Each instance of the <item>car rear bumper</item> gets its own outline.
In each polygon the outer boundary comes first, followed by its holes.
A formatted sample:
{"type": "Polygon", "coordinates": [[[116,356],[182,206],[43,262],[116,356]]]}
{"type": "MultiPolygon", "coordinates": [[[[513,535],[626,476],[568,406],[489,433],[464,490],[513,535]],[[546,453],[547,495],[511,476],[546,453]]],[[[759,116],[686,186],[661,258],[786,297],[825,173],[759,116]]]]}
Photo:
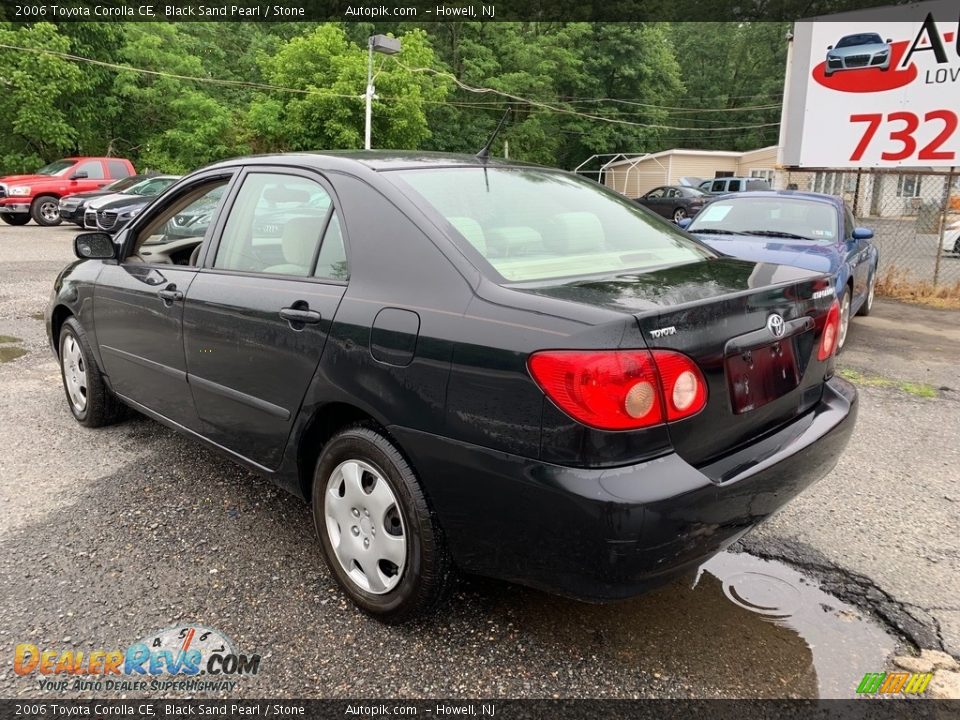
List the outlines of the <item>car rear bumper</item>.
{"type": "Polygon", "coordinates": [[[814,409],[782,429],[705,467],[694,468],[674,453],[632,466],[598,469],[565,467],[494,451],[403,428],[390,428],[417,468],[458,565],[466,571],[500,578],[591,601],[616,600],[640,594],[691,570],[742,536],[832,469],[852,434],[857,412],[857,391],[845,381],[835,377],[826,384],[822,400],[814,409]]]}

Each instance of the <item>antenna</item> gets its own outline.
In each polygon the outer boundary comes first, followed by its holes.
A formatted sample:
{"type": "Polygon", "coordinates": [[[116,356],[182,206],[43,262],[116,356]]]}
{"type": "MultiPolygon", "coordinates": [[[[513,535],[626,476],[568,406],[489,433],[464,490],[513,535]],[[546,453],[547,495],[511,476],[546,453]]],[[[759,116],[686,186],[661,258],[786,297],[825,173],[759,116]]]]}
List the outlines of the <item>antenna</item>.
{"type": "Polygon", "coordinates": [[[499,134],[511,110],[512,109],[508,106],[495,129],[483,147],[475,156],[477,159],[486,160],[489,156],[490,149],[494,141],[499,134]]]}

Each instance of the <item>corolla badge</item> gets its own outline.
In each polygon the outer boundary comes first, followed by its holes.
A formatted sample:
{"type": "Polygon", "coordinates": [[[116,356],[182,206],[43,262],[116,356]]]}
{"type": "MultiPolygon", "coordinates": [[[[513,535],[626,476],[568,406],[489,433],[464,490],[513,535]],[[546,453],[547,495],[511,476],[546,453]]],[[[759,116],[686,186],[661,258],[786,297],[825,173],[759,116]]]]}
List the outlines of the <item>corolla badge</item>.
{"type": "Polygon", "coordinates": [[[778,314],[773,314],[768,317],[767,325],[768,330],[776,337],[780,337],[784,335],[785,329],[785,320],[778,314]]]}

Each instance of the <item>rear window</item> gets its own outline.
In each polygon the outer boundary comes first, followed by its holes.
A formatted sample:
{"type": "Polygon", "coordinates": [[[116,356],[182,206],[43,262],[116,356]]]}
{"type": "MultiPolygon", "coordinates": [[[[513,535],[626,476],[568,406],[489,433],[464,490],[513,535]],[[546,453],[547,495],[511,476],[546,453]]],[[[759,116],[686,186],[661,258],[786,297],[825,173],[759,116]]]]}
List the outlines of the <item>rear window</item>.
{"type": "Polygon", "coordinates": [[[107,161],[110,174],[110,177],[117,178],[125,178],[131,175],[131,173],[126,163],[119,160],[109,160],[107,161]]]}
{"type": "Polygon", "coordinates": [[[791,237],[823,243],[835,242],[838,229],[837,212],[831,204],[817,201],[777,197],[755,197],[751,196],[716,200],[700,212],[688,228],[689,232],[720,232],[745,235],[759,242],[766,242],[778,233],[789,239],[791,237]]]}
{"type": "Polygon", "coordinates": [[[480,254],[505,281],[526,282],[596,274],[615,274],[661,266],[691,262],[714,256],[707,248],[691,240],[669,224],[651,215],[624,197],[587,180],[562,173],[538,168],[422,168],[388,172],[384,175],[434,208],[456,230],[454,237],[480,254]]]}

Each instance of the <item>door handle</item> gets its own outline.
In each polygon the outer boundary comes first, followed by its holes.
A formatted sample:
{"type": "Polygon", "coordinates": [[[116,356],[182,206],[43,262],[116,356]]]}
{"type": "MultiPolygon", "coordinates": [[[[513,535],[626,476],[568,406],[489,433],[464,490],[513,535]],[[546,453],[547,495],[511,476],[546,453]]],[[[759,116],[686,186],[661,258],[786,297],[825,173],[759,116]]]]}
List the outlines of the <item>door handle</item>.
{"type": "Polygon", "coordinates": [[[296,306],[283,308],[278,312],[281,318],[288,321],[292,325],[315,324],[321,322],[321,315],[318,311],[309,310],[305,303],[302,308],[296,306]]]}
{"type": "Polygon", "coordinates": [[[163,300],[165,304],[171,304],[175,301],[179,301],[183,299],[184,295],[181,291],[177,290],[175,285],[171,284],[157,293],[159,297],[163,300]]]}

